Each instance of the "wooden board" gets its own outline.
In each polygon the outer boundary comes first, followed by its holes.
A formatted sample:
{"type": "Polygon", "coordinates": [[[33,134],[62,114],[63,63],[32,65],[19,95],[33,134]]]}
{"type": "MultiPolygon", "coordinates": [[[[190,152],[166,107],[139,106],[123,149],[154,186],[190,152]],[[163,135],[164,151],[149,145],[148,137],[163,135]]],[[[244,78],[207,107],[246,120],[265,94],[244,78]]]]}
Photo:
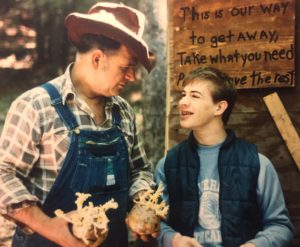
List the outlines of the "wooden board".
{"type": "Polygon", "coordinates": [[[299,136],[286,111],[277,93],[273,93],[263,98],[265,103],[266,104],[277,127],[289,150],[291,155],[293,158],[299,170],[300,170],[300,141],[299,136]]]}
{"type": "Polygon", "coordinates": [[[228,73],[238,88],[295,87],[294,50],[295,22],[295,0],[286,1],[270,0],[233,0],[229,1],[201,0],[168,0],[169,16],[169,29],[173,32],[169,36],[170,60],[170,71],[173,89],[179,89],[186,74],[193,69],[200,66],[215,66],[228,73]]]}

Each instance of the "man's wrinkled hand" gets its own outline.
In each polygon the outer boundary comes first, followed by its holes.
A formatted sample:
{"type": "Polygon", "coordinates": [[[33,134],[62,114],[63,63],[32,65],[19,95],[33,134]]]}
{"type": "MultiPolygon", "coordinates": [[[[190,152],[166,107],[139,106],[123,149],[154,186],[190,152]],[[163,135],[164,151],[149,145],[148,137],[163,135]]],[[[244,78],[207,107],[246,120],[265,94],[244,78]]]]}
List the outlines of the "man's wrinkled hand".
{"type": "Polygon", "coordinates": [[[70,231],[68,224],[70,224],[63,219],[56,217],[50,220],[51,223],[50,224],[54,227],[49,227],[50,230],[51,228],[51,235],[55,235],[54,236],[53,240],[61,246],[64,247],[85,247],[86,245],[80,240],[75,237],[70,231]]]}
{"type": "Polygon", "coordinates": [[[139,238],[143,241],[146,242],[150,241],[151,239],[156,238],[158,237],[160,233],[159,232],[155,232],[151,234],[145,235],[147,234],[141,234],[136,232],[131,229],[128,223],[128,218],[126,218],[126,223],[129,227],[132,239],[135,240],[139,238]]]}

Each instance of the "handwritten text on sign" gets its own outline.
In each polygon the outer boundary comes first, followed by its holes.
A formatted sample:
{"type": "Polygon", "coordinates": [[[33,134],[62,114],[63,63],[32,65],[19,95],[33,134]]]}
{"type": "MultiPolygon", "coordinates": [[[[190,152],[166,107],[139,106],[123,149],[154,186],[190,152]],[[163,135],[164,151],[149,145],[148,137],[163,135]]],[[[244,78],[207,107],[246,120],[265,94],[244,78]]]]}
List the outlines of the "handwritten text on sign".
{"type": "Polygon", "coordinates": [[[238,88],[288,87],[295,87],[294,52],[294,33],[295,23],[294,0],[286,1],[266,0],[262,1],[248,0],[241,1],[237,0],[227,1],[200,0],[196,1],[186,0],[178,1],[170,1],[173,5],[173,35],[174,41],[173,62],[174,88],[180,88],[185,75],[194,68],[201,66],[214,66],[228,73],[238,88]]]}

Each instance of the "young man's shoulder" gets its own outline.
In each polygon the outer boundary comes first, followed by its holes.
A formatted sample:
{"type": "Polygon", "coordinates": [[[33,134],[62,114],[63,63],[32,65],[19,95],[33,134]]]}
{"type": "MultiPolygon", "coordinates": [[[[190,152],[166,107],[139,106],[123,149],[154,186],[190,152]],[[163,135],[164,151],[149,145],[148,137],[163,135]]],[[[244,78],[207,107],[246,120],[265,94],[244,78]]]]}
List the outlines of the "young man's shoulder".
{"type": "Polygon", "coordinates": [[[273,170],[271,171],[275,171],[275,168],[273,164],[269,158],[263,154],[259,153],[258,154],[260,166],[260,173],[268,173],[266,172],[273,170]]]}

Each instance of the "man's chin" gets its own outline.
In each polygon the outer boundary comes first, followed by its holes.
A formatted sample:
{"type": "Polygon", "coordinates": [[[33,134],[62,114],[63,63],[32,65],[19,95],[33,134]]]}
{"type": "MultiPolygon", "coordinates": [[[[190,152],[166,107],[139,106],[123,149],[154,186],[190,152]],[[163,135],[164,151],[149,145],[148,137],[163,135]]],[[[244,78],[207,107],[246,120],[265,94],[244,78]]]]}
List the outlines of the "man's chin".
{"type": "Polygon", "coordinates": [[[122,90],[115,90],[112,92],[111,93],[110,97],[117,96],[119,96],[121,94],[122,90]]]}
{"type": "Polygon", "coordinates": [[[183,121],[180,121],[180,127],[183,128],[187,129],[190,128],[190,125],[187,123],[183,121]]]}

